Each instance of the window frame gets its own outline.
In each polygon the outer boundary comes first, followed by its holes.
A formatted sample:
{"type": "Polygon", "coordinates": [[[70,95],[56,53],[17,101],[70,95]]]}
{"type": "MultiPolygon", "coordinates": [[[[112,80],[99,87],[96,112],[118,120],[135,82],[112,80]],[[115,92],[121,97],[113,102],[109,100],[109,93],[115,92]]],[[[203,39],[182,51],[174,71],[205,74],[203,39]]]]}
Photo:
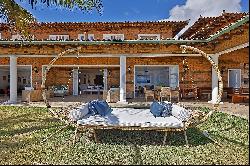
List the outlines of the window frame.
{"type": "Polygon", "coordinates": [[[103,39],[108,40],[124,40],[124,34],[103,34],[103,39]],[[120,39],[116,39],[117,36],[120,36],[120,39]],[[113,36],[115,36],[115,39],[112,39],[113,36]]]}
{"type": "MultiPolygon", "coordinates": [[[[160,40],[161,34],[138,34],[138,40],[144,40],[146,39],[141,39],[141,37],[149,37],[156,36],[156,39],[152,39],[154,40],[160,40]]],[[[147,39],[150,40],[151,40],[151,39],[147,39]]]]}
{"type": "Polygon", "coordinates": [[[57,41],[61,40],[65,41],[70,39],[69,36],[70,35],[64,35],[58,34],[60,35],[49,35],[49,38],[47,39],[57,41]],[[54,39],[53,40],[53,38],[54,38],[54,39]]]}
{"type": "Polygon", "coordinates": [[[78,40],[81,41],[85,41],[86,39],[86,35],[84,34],[78,34],[78,40]],[[83,37],[83,40],[80,38],[83,37]]]}
{"type": "Polygon", "coordinates": [[[95,40],[94,34],[88,34],[87,37],[89,41],[91,41],[95,40]],[[90,39],[90,37],[93,37],[93,39],[90,39]]]}

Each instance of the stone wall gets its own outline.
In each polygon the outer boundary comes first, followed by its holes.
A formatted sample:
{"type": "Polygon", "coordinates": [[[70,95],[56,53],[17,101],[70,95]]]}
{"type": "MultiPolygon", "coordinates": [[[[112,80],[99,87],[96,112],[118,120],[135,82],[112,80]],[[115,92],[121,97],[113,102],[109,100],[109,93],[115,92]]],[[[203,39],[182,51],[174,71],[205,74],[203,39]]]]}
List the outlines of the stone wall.
{"type": "MultiPolygon", "coordinates": [[[[149,23],[143,22],[141,23],[111,23],[107,24],[103,23],[85,23],[81,24],[73,23],[68,24],[66,23],[49,23],[42,25],[34,26],[29,29],[30,34],[34,36],[36,40],[45,40],[49,39],[49,35],[69,35],[70,40],[74,40],[78,39],[78,34],[85,34],[85,38],[90,34],[94,34],[94,39],[99,40],[103,40],[103,34],[124,34],[124,40],[133,40],[138,39],[138,34],[160,34],[162,38],[166,39],[167,38],[173,38],[175,33],[179,30],[184,27],[186,23],[181,23],[173,22],[175,23],[167,22],[161,22],[149,23]]],[[[8,28],[3,29],[5,30],[0,31],[2,39],[11,39],[11,36],[17,34],[13,32],[12,35],[8,28]]]]}

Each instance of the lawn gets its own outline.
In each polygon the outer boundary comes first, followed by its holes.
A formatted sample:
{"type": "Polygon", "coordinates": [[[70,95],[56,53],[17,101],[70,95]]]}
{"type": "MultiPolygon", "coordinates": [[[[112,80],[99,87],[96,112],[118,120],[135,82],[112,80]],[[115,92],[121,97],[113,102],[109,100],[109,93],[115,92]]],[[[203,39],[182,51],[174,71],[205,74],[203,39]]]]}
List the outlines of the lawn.
{"type": "Polygon", "coordinates": [[[249,163],[249,125],[247,120],[223,113],[218,112],[212,115],[210,119],[197,127],[201,130],[207,130],[214,139],[219,142],[222,146],[220,147],[210,140],[205,137],[195,128],[189,129],[187,133],[191,147],[186,147],[184,137],[182,133],[171,133],[168,138],[166,146],[162,146],[162,140],[165,133],[152,131],[133,131],[103,130],[97,131],[97,135],[101,143],[97,143],[85,141],[83,136],[73,147],[70,141],[74,132],[74,128],[70,127],[42,143],[41,141],[56,131],[64,124],[52,117],[45,108],[0,106],[0,164],[75,164],[146,164],[171,164],[175,165],[188,164],[200,165],[203,164],[229,164],[244,165],[249,163]]]}

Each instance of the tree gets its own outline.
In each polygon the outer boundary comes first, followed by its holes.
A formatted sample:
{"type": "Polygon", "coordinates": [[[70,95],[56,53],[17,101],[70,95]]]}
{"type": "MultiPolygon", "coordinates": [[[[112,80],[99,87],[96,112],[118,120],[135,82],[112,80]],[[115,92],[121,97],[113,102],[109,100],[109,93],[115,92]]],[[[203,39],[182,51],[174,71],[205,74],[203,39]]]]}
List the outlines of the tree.
{"type": "MultiPolygon", "coordinates": [[[[30,23],[32,23],[36,22],[36,20],[34,16],[15,2],[15,0],[0,0],[0,18],[4,20],[8,23],[13,31],[16,31],[20,33],[26,37],[28,36],[28,34],[27,30],[30,23]]],[[[78,9],[84,12],[84,11],[88,12],[93,10],[93,8],[97,10],[99,14],[102,14],[103,9],[102,0],[18,0],[21,1],[27,1],[32,7],[33,8],[39,7],[39,3],[42,4],[46,4],[49,8],[49,6],[53,6],[63,7],[69,9],[77,8],[78,9]]]]}

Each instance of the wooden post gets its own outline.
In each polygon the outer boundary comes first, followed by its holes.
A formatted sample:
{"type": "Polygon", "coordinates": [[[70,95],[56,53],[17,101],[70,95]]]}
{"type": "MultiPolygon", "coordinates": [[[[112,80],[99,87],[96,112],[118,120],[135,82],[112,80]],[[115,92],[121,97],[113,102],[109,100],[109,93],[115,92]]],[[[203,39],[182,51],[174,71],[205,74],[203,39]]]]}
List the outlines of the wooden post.
{"type": "Polygon", "coordinates": [[[164,140],[163,139],[163,144],[164,146],[166,142],[167,132],[168,131],[165,131],[164,140]]]}
{"type": "Polygon", "coordinates": [[[96,143],[98,143],[97,134],[96,136],[96,131],[97,130],[93,129],[94,139],[96,143]]]}
{"type": "Polygon", "coordinates": [[[188,147],[188,141],[186,131],[186,122],[183,122],[184,128],[184,135],[186,144],[188,147]]]}
{"type": "Polygon", "coordinates": [[[75,144],[77,135],[78,128],[78,124],[76,127],[74,136],[73,141],[73,146],[75,144]]]}

